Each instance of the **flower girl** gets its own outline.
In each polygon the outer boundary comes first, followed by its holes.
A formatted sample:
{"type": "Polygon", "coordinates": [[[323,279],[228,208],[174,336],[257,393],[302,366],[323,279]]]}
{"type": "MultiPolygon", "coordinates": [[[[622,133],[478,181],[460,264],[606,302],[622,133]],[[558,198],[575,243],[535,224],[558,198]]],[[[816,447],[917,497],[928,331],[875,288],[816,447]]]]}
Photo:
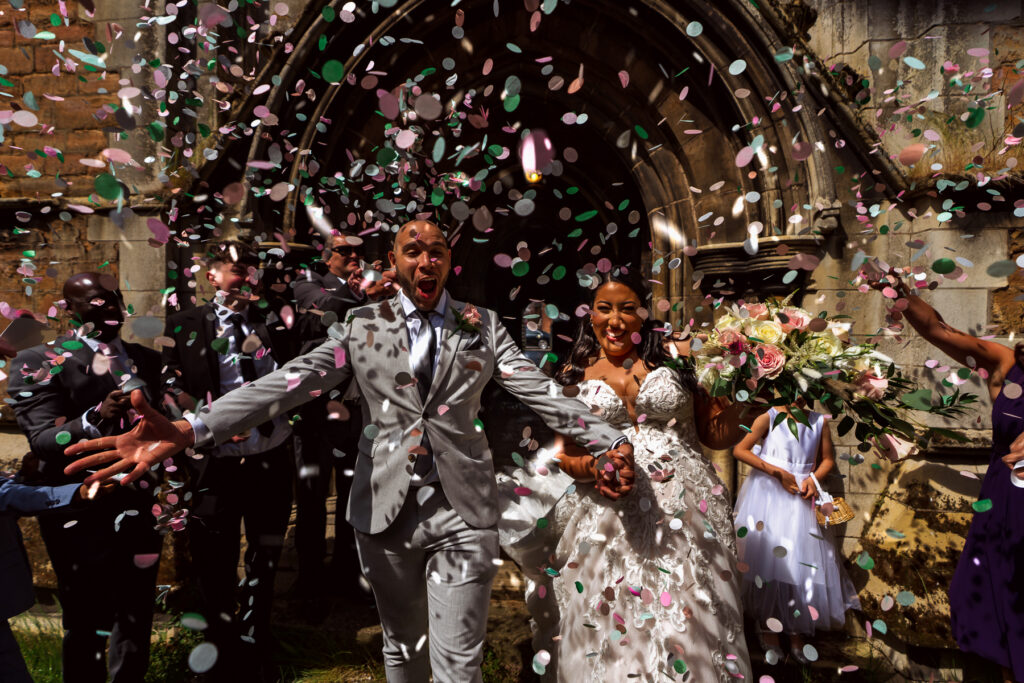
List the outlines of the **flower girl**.
{"type": "Polygon", "coordinates": [[[815,630],[835,630],[844,627],[846,610],[860,608],[853,585],[843,568],[834,546],[831,529],[820,527],[815,516],[816,477],[820,482],[833,468],[836,461],[826,416],[804,410],[809,426],[796,422],[796,437],[787,421],[804,409],[802,399],[793,407],[772,408],[753,422],[751,430],[733,451],[735,457],[753,468],[740,490],[736,506],[737,548],[742,572],[742,601],[746,613],[757,621],[762,632],[762,646],[779,654],[779,631],[789,634],[791,651],[794,657],[805,663],[804,636],[814,635],[815,630]],[[759,454],[754,452],[755,444],[763,439],[759,454]]]}

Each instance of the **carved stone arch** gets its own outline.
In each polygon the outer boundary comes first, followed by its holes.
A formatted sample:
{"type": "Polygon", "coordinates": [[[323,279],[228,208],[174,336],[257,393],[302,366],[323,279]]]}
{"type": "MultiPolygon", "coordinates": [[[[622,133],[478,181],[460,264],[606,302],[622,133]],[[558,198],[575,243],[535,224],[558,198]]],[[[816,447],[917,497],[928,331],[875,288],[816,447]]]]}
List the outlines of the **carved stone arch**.
{"type": "MultiPolygon", "coordinates": [[[[571,168],[566,180],[587,184],[585,193],[597,198],[612,181],[627,182],[642,206],[644,235],[650,233],[652,277],[662,283],[659,293],[677,302],[696,304],[702,296],[692,293],[692,268],[684,257],[680,267],[667,267],[688,246],[722,264],[752,261],[738,248],[751,222],[760,221],[767,231],[794,232],[813,229],[822,209],[831,209],[836,195],[825,154],[794,162],[790,152],[793,140],[828,141],[819,118],[807,105],[793,112],[794,99],[781,98],[805,88],[798,64],[782,59],[784,44],[747,0],[700,1],[642,0],[629,6],[615,0],[593,0],[560,5],[531,32],[529,13],[516,9],[495,22],[489,0],[468,0],[457,7],[465,13],[465,33],[476,54],[456,54],[452,10],[424,0],[408,0],[374,15],[365,10],[353,23],[325,22],[321,5],[309,6],[293,51],[262,77],[278,76],[265,104],[279,117],[276,129],[294,131],[289,143],[298,152],[280,169],[254,173],[256,182],[285,180],[295,188],[281,203],[253,197],[241,212],[253,216],[256,229],[271,227],[289,235],[304,232],[301,208],[309,173],[307,150],[315,150],[322,171],[347,172],[347,149],[362,157],[383,141],[381,120],[377,117],[375,87],[365,91],[358,84],[371,60],[387,74],[378,86],[391,89],[426,65],[437,66],[443,55],[457,58],[455,93],[503,82],[503,74],[530,67],[527,59],[552,55],[568,82],[579,63],[585,65],[584,87],[575,95],[547,90],[542,80],[523,81],[527,98],[516,113],[492,112],[497,120],[540,118],[561,137],[580,140],[583,168],[571,168]],[[748,177],[749,168],[736,168],[735,156],[760,134],[777,170],[748,177]],[[329,85],[310,77],[329,57],[343,61],[350,82],[329,85]],[[592,114],[587,126],[565,126],[558,121],[565,110],[592,114]],[[485,78],[479,73],[484,54],[495,55],[495,72],[485,78]],[[316,100],[294,95],[299,79],[315,90],[316,100]],[[523,51],[521,63],[507,57],[506,42],[517,42],[523,51]],[[794,230],[786,220],[795,205],[805,221],[794,230]],[[739,75],[728,74],[729,63],[743,58],[747,68],[739,75]],[[388,35],[409,42],[398,47],[381,44],[388,35]],[[617,77],[621,69],[629,72],[629,85],[622,88],[617,77]],[[696,21],[704,28],[694,37],[685,29],[696,21]],[[742,197],[756,191],[763,199],[748,203],[742,197]],[[765,117],[772,98],[782,106],[765,117]],[[624,133],[630,137],[624,148],[616,144],[624,133]],[[708,190],[718,181],[726,181],[718,192],[708,190]],[[328,37],[324,51],[319,48],[320,36],[328,37]],[[688,86],[688,95],[681,101],[679,91],[688,86]]],[[[258,130],[247,150],[249,159],[265,160],[278,135],[261,136],[258,130]]],[[[596,200],[600,221],[611,222],[612,214],[596,200]]],[[[327,2],[340,14],[344,1],[327,2]]]]}

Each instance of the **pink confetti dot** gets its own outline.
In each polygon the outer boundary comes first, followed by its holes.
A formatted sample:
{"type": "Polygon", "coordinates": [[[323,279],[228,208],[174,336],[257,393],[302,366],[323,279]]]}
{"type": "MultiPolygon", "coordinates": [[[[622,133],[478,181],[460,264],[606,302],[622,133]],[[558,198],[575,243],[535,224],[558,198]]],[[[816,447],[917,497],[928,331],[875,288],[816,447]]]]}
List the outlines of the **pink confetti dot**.
{"type": "Polygon", "coordinates": [[[746,145],[736,156],[735,161],[735,165],[741,168],[747,166],[752,160],[755,153],[752,147],[746,145]]]}
{"type": "Polygon", "coordinates": [[[670,607],[672,600],[672,598],[669,592],[665,591],[660,594],[660,604],[664,607],[670,607]]]}
{"type": "Polygon", "coordinates": [[[439,405],[437,411],[440,417],[441,416],[442,416],[449,411],[449,406],[445,405],[439,405]]]}
{"type": "Polygon", "coordinates": [[[532,490],[527,487],[515,487],[514,490],[515,494],[521,496],[528,496],[532,494],[532,490]]]}

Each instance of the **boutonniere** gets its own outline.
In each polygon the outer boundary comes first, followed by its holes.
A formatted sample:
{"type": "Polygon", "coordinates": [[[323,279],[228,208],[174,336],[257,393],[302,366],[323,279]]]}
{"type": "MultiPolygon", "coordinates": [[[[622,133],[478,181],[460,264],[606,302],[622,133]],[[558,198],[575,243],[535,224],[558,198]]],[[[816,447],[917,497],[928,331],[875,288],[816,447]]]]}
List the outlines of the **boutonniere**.
{"type": "Polygon", "coordinates": [[[460,313],[453,305],[452,311],[456,321],[456,330],[474,334],[479,333],[482,318],[480,313],[473,304],[467,304],[460,313]]]}

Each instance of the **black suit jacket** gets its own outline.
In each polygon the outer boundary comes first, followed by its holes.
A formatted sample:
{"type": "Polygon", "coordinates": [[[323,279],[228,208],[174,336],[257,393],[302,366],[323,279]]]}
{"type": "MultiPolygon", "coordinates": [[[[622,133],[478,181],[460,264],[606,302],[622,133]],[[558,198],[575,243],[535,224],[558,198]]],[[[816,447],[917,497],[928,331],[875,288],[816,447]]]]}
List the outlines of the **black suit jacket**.
{"type": "MultiPolygon", "coordinates": [[[[208,303],[170,316],[166,320],[165,336],[172,338],[176,344],[162,348],[163,371],[161,380],[164,392],[176,407],[170,409],[177,418],[184,409],[192,410],[198,401],[207,404],[209,396],[217,400],[221,395],[220,370],[220,356],[211,344],[217,337],[217,321],[214,304],[208,303]]],[[[265,315],[252,304],[248,314],[249,325],[269,350],[279,367],[296,356],[298,341],[293,331],[286,328],[282,320],[273,311],[265,315]]]]}
{"type": "MultiPolygon", "coordinates": [[[[13,406],[18,425],[28,438],[32,453],[38,460],[38,478],[32,482],[56,485],[84,480],[85,472],[68,478],[62,470],[71,461],[63,452],[67,445],[89,437],[82,425],[81,417],[89,408],[97,407],[118,385],[111,373],[95,374],[92,367],[94,353],[89,346],[72,335],[64,335],[51,344],[44,344],[20,352],[12,361],[7,391],[15,402],[13,406]],[[53,362],[55,357],[68,350],[71,355],[58,364],[53,362]]],[[[147,399],[153,404],[160,396],[160,357],[157,352],[137,344],[122,341],[126,352],[136,366],[135,375],[146,383],[147,399]]],[[[100,429],[103,436],[121,433],[129,427],[112,424],[100,429]]]]}
{"type": "Polygon", "coordinates": [[[296,329],[302,341],[301,352],[305,353],[324,341],[327,336],[327,328],[323,323],[322,312],[333,312],[339,321],[344,321],[350,308],[367,304],[366,298],[357,298],[351,291],[346,282],[331,273],[322,274],[309,270],[307,276],[303,275],[295,279],[292,284],[296,305],[300,312],[297,321],[296,329]]]}

